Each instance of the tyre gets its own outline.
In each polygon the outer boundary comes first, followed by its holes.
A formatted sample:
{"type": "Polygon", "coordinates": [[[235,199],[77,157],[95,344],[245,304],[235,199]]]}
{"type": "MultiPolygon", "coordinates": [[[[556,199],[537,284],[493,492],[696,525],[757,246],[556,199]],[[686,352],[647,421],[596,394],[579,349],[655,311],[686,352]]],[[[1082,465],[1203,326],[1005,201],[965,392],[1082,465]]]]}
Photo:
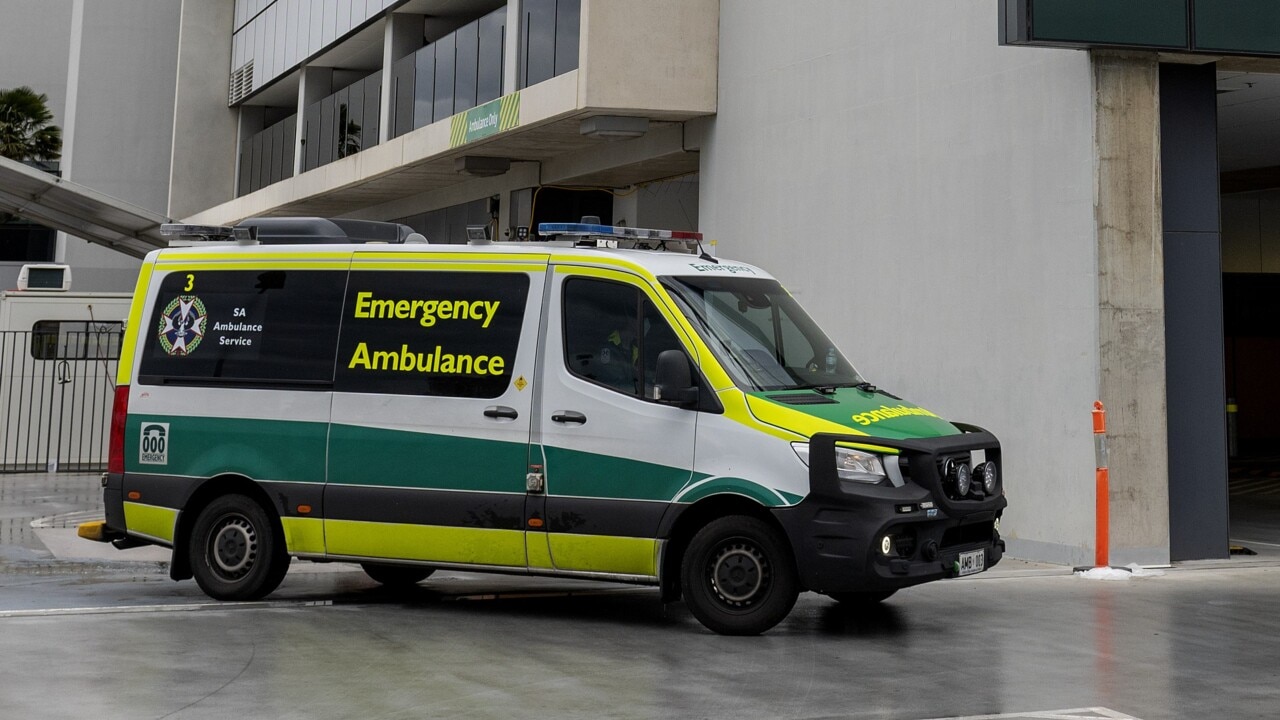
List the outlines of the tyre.
{"type": "Polygon", "coordinates": [[[288,570],[290,559],[273,515],[252,499],[243,495],[233,494],[216,498],[197,516],[188,547],[188,556],[193,575],[200,588],[209,596],[221,600],[257,600],[267,595],[278,587],[288,570]]]}
{"type": "Polygon", "coordinates": [[[881,591],[864,591],[836,592],[828,593],[828,596],[837,601],[843,606],[854,607],[866,607],[873,606],[885,600],[894,594],[897,590],[883,590],[881,591]]]}
{"type": "Polygon", "coordinates": [[[710,522],[695,534],[682,560],[681,577],[685,601],[691,612],[703,625],[717,633],[727,635],[755,635],[767,631],[787,616],[798,598],[798,583],[790,548],[784,536],[765,522],[749,516],[728,516],[710,522]]]}
{"type": "Polygon", "coordinates": [[[370,563],[361,563],[361,567],[368,576],[375,581],[385,586],[392,587],[406,587],[414,585],[430,576],[434,572],[433,568],[402,565],[370,563]]]}

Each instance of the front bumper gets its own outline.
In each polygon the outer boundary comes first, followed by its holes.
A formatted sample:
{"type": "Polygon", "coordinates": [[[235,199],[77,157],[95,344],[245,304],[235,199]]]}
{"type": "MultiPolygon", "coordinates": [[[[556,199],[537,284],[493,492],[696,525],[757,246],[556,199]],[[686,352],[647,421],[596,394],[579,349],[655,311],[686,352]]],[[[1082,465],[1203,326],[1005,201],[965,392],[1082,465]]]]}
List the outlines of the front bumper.
{"type": "Polygon", "coordinates": [[[800,581],[807,589],[819,592],[841,592],[897,589],[960,574],[960,555],[981,550],[986,569],[1001,560],[1004,549],[996,524],[1007,503],[1002,489],[988,497],[953,498],[945,491],[939,469],[940,459],[981,452],[1000,467],[1000,444],[992,434],[977,427],[957,424],[963,433],[944,437],[902,440],[822,433],[810,438],[810,495],[796,506],[774,510],[794,548],[800,581]],[[839,442],[899,449],[908,472],[899,486],[870,486],[838,479],[835,466],[835,444],[839,442]],[[888,536],[888,553],[883,547],[888,536]]]}

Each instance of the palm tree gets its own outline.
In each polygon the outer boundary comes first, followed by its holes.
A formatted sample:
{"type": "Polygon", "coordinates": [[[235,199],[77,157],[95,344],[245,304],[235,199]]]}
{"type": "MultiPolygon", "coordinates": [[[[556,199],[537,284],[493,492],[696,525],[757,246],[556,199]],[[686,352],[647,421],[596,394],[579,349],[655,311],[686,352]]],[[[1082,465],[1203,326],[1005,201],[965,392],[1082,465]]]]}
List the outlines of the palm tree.
{"type": "Polygon", "coordinates": [[[24,86],[8,90],[0,90],[0,156],[23,162],[58,160],[60,156],[62,141],[60,128],[52,124],[53,114],[48,108],[46,95],[37,93],[29,87],[24,86]]]}

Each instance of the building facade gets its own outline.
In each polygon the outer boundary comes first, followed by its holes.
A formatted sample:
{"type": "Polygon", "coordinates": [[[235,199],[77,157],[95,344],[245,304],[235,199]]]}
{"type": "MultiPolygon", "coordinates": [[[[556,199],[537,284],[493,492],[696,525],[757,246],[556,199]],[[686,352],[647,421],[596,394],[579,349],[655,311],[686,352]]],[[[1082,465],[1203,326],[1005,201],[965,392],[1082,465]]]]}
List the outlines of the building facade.
{"type": "MultiPolygon", "coordinates": [[[[168,206],[180,4],[166,0],[117,0],[105,3],[82,0],[13,0],[4,4],[5,22],[0,23],[0,89],[27,86],[47,97],[55,122],[63,131],[62,159],[55,166],[61,178],[85,185],[128,204],[156,213],[164,213],[168,206]]],[[[32,229],[38,238],[21,248],[14,248],[10,234],[0,255],[0,286],[12,288],[23,263],[49,260],[74,266],[74,288],[86,291],[131,289],[139,263],[134,258],[59,232],[56,236],[32,229]]]]}
{"type": "MultiPolygon", "coordinates": [[[[605,223],[701,230],[721,254],[764,265],[779,277],[873,382],[955,419],[983,425],[1002,438],[1010,504],[1002,529],[1015,556],[1073,565],[1095,557],[1096,458],[1090,411],[1098,399],[1109,409],[1110,561],[1151,564],[1227,555],[1228,455],[1279,447],[1280,390],[1266,370],[1280,334],[1267,311],[1280,264],[1280,132],[1276,50],[1249,30],[1280,21],[1268,3],[1236,2],[1231,18],[1192,0],[1160,0],[1159,23],[1139,23],[1103,0],[902,1],[820,0],[781,4],[687,0],[184,0],[176,25],[176,70],[172,90],[166,214],[193,223],[226,224],[257,215],[325,215],[406,222],[435,242],[463,242],[467,226],[486,226],[493,239],[523,239],[538,222],[598,215],[605,223]],[[1240,410],[1228,437],[1227,398],[1240,410]]],[[[158,133],[127,140],[152,149],[158,133]]]]}

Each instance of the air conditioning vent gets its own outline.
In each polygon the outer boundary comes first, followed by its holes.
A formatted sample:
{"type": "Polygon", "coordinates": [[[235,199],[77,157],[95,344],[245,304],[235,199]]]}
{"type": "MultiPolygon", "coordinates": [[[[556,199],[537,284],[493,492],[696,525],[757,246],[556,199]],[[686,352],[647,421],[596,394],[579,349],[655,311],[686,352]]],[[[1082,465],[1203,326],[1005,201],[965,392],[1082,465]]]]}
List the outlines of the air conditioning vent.
{"type": "Polygon", "coordinates": [[[838,402],[822,395],[810,394],[795,395],[786,394],[776,394],[765,396],[770,399],[782,403],[792,405],[807,405],[834,404],[838,402]]]}
{"type": "Polygon", "coordinates": [[[231,72],[229,83],[229,106],[234,106],[246,97],[252,92],[254,75],[253,60],[249,61],[231,72]]]}

